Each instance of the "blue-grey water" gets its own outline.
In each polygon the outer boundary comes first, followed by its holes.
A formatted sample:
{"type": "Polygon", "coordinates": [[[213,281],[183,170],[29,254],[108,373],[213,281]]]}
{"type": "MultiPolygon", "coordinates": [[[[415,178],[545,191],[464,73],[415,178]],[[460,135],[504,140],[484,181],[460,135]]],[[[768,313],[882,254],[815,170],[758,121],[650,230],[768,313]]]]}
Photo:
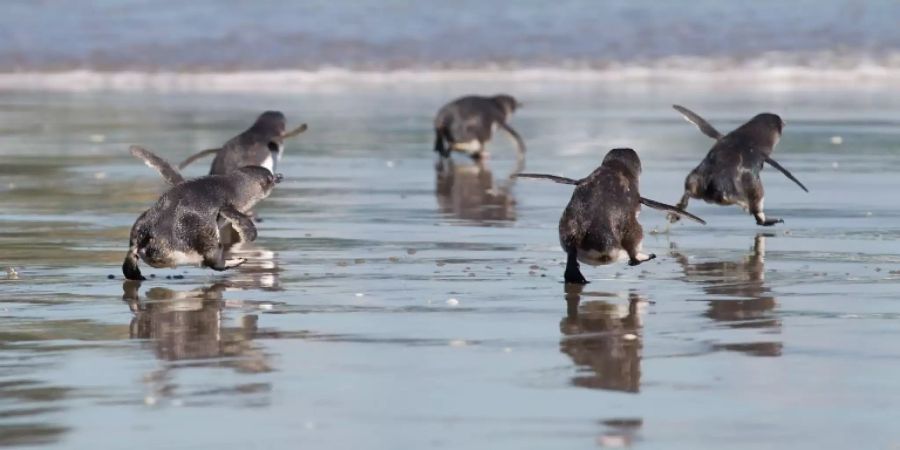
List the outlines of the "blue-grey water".
{"type": "Polygon", "coordinates": [[[75,2],[13,0],[4,2],[0,16],[0,71],[49,71],[79,69],[103,71],[130,70],[207,71],[340,68],[377,70],[506,67],[585,67],[607,70],[621,64],[688,67],[769,66],[833,67],[848,68],[866,65],[898,69],[900,4],[891,0],[765,0],[752,2],[620,0],[601,2],[586,0],[535,1],[490,1],[469,0],[428,2],[366,0],[352,1],[313,0],[300,2],[271,1],[86,0],[75,2]]]}
{"type": "MultiPolygon", "coordinates": [[[[0,445],[54,448],[622,448],[895,448],[899,445],[900,269],[897,192],[900,91],[879,86],[793,86],[586,82],[564,84],[432,81],[409,85],[359,84],[289,93],[0,92],[0,268],[15,268],[0,279],[0,445]],[[644,210],[645,249],[660,257],[641,266],[583,267],[591,283],[581,291],[564,289],[556,223],[572,188],[538,181],[508,182],[513,146],[501,137],[492,142],[492,158],[483,172],[458,158],[453,182],[435,179],[430,125],[433,114],[446,100],[464,92],[514,92],[527,105],[511,120],[529,144],[528,169],[579,177],[594,169],[610,147],[631,145],[643,158],[642,195],[675,203],[684,177],[712,144],[667,105],[677,102],[693,108],[725,131],[760,111],[779,112],[789,124],[774,155],[811,189],[807,195],[775,171],[763,171],[768,214],[784,217],[786,224],[763,230],[739,209],[692,203],[710,225],[680,224],[663,235],[664,215],[644,210]],[[287,178],[260,207],[259,240],[240,251],[251,260],[238,270],[218,274],[201,268],[144,269],[155,277],[138,286],[123,283],[119,270],[131,223],[165,189],[160,177],[127,154],[129,144],[140,143],[174,161],[222,142],[244,128],[264,109],[282,109],[292,124],[307,122],[311,129],[289,143],[280,169],[287,178]]],[[[208,160],[187,170],[192,177],[204,174],[208,160]]]]}

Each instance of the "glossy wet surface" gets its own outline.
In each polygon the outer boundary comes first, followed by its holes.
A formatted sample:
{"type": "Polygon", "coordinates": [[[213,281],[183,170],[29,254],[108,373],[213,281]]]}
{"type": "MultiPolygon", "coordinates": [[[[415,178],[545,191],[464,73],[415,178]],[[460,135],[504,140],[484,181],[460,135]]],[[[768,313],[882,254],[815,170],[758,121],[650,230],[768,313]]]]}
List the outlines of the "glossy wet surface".
{"type": "MultiPolygon", "coordinates": [[[[900,269],[897,192],[900,95],[879,89],[741,89],[682,86],[427,84],[408,86],[348,86],[285,95],[113,94],[0,93],[0,266],[16,270],[0,276],[0,444],[76,448],[306,447],[311,448],[582,448],[633,446],[639,448],[896,448],[900,361],[900,269]],[[528,170],[578,177],[586,175],[613,146],[633,146],[643,159],[642,195],[662,202],[677,202],[683,178],[712,143],[667,106],[675,101],[690,107],[726,131],[763,109],[782,114],[789,126],[774,156],[811,189],[808,195],[773,170],[764,171],[767,213],[787,222],[764,230],[738,209],[693,203],[690,208],[710,225],[679,224],[663,235],[664,215],[644,209],[645,249],[659,257],[641,266],[582,267],[591,284],[582,289],[564,288],[556,224],[572,188],[538,180],[508,181],[514,147],[502,136],[494,140],[492,161],[482,170],[459,157],[452,176],[435,179],[429,121],[443,101],[458,94],[502,90],[513,92],[527,105],[511,122],[529,143],[528,170]],[[307,121],[310,131],[290,142],[279,169],[287,178],[260,207],[259,241],[238,250],[251,260],[237,271],[218,273],[192,267],[143,270],[156,277],[139,285],[124,283],[119,270],[131,223],[164,189],[161,178],[127,154],[128,144],[141,143],[173,161],[222,142],[246,127],[262,109],[282,109],[292,125],[307,121]]],[[[192,177],[206,172],[208,159],[186,171],[192,177]]]]}

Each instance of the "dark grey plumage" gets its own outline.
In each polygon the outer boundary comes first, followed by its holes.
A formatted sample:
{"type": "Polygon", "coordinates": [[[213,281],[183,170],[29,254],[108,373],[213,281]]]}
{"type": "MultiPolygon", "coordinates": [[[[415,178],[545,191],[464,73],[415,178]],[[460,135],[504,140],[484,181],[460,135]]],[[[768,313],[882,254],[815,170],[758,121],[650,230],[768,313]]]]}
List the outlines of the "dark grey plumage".
{"type": "MultiPolygon", "coordinates": [[[[224,260],[222,244],[220,238],[220,227],[227,222],[235,229],[243,241],[254,241],[257,233],[253,222],[246,214],[257,202],[268,196],[281,177],[262,167],[246,166],[225,175],[212,175],[178,183],[164,193],[152,207],[140,215],[131,229],[128,252],[122,266],[124,277],[134,280],[144,279],[138,267],[138,259],[154,267],[172,267],[186,263],[197,263],[215,270],[224,270],[239,265],[244,261],[230,262],[224,260]]],[[[164,171],[180,175],[163,160],[144,149],[132,148],[132,153],[148,161],[147,154],[152,155],[151,161],[164,171]]]]}
{"type": "Polygon", "coordinates": [[[577,180],[540,174],[519,174],[518,177],[550,179],[554,181],[576,186],[571,199],[563,213],[559,223],[560,244],[567,255],[565,278],[566,283],[587,283],[579,269],[579,262],[594,265],[609,264],[627,258],[631,266],[656,258],[654,254],[646,255],[641,253],[643,230],[638,220],[641,204],[686,216],[703,223],[701,219],[675,207],[641,197],[639,191],[639,178],[641,171],[641,162],[635,151],[627,148],[618,148],[608,152],[599,168],[583,179],[577,180]]]}
{"type": "MultiPolygon", "coordinates": [[[[674,105],[674,108],[683,114],[687,120],[696,124],[703,134],[717,140],[704,159],[685,179],[685,191],[677,206],[682,209],[686,207],[690,198],[695,198],[721,205],[738,205],[748,210],[755,218],[758,225],[770,226],[784,221],[777,218],[767,218],[763,210],[764,190],[759,174],[765,162],[780,171],[804,190],[808,192],[805,186],[770,156],[781,137],[784,123],[779,116],[769,113],[759,114],[727,135],[723,135],[699,115],[681,106],[674,105]]],[[[680,219],[674,215],[669,215],[670,223],[680,219]]]]}
{"type": "Polygon", "coordinates": [[[511,96],[502,94],[490,97],[478,96],[467,96],[459,98],[442,107],[434,120],[435,138],[434,150],[444,157],[449,157],[451,151],[459,151],[467,153],[474,159],[480,159],[483,155],[485,143],[491,139],[495,126],[502,128],[516,141],[519,161],[524,159],[525,145],[518,133],[507,123],[511,115],[521,104],[511,96]]]}

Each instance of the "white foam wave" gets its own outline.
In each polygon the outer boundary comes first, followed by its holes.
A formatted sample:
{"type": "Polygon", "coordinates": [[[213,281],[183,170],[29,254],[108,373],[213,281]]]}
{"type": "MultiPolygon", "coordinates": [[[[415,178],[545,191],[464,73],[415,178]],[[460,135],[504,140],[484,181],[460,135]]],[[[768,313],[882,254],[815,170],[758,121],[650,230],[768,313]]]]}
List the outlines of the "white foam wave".
{"type": "Polygon", "coordinates": [[[0,89],[13,90],[98,91],[106,90],[121,91],[151,90],[156,91],[269,92],[294,92],[357,84],[440,83],[465,81],[470,82],[536,83],[545,82],[693,82],[714,83],[753,82],[783,86],[810,83],[897,83],[900,79],[900,54],[873,60],[852,59],[844,61],[839,58],[805,60],[798,62],[778,54],[771,54],[766,57],[744,61],[686,57],[668,58],[644,65],[611,63],[599,67],[565,63],[559,67],[516,68],[496,65],[475,69],[407,69],[376,71],[351,70],[339,68],[324,68],[317,70],[281,70],[214,72],[122,71],[109,72],[88,70],[77,70],[57,72],[14,72],[0,73],[0,89]]]}

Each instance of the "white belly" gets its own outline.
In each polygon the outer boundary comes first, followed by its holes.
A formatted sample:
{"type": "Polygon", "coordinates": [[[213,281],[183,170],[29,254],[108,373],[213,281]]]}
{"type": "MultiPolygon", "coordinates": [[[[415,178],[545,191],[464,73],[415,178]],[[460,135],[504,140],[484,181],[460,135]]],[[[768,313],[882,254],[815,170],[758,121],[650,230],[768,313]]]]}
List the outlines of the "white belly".
{"type": "Polygon", "coordinates": [[[196,252],[186,252],[176,251],[171,254],[171,259],[174,265],[193,264],[200,264],[203,260],[203,256],[196,252]]]}
{"type": "Polygon", "coordinates": [[[583,250],[579,249],[577,252],[577,260],[582,263],[595,266],[610,264],[626,260],[628,259],[628,253],[622,249],[617,249],[607,252],[601,252],[594,250],[583,250]]]}
{"type": "Polygon", "coordinates": [[[275,161],[276,160],[272,157],[272,153],[270,152],[269,156],[262,162],[261,166],[269,170],[269,171],[274,173],[275,161]]]}
{"type": "Polygon", "coordinates": [[[457,142],[452,145],[453,150],[459,151],[471,154],[480,151],[482,147],[481,143],[477,139],[473,139],[467,142],[457,142]]]}

